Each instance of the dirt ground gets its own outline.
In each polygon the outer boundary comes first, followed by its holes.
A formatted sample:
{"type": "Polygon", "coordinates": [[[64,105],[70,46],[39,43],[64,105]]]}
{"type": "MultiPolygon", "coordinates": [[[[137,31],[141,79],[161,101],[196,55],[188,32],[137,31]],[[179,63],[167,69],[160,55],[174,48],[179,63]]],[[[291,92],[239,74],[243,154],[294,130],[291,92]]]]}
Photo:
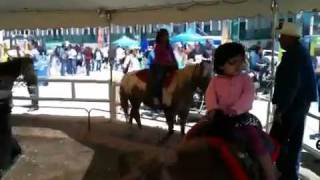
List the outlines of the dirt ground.
{"type": "MultiPolygon", "coordinates": [[[[5,175],[4,180],[52,180],[56,179],[81,180],[84,176],[92,159],[94,152],[89,148],[66,136],[66,137],[59,136],[55,137],[54,136],[48,137],[46,133],[52,134],[53,129],[43,128],[28,128],[26,131],[25,128],[19,128],[19,130],[29,132],[22,134],[20,133],[16,136],[23,151],[22,155],[18,157],[15,163],[5,175]],[[36,131],[42,131],[37,135],[31,133],[36,131]]],[[[63,134],[60,130],[59,132],[54,134],[63,134]]]]}
{"type": "MultiPolygon", "coordinates": [[[[122,122],[108,120],[102,117],[97,117],[93,118],[91,131],[87,131],[87,121],[86,117],[73,117],[59,116],[37,115],[12,115],[12,125],[18,127],[36,127],[49,128],[62,131],[76,141],[88,147],[94,151],[93,157],[83,179],[86,180],[113,180],[118,178],[121,173],[126,173],[130,168],[122,161],[130,162],[131,166],[137,164],[145,158],[155,156],[168,160],[172,159],[173,148],[181,141],[181,137],[179,133],[175,133],[169,141],[162,145],[158,144],[159,140],[164,137],[167,131],[165,129],[145,127],[141,130],[138,129],[136,125],[130,126],[122,122]]],[[[303,179],[316,180],[320,175],[320,161],[306,152],[302,152],[302,165],[303,179]]]]}
{"type": "Polygon", "coordinates": [[[73,139],[90,148],[94,151],[94,155],[83,179],[86,180],[109,180],[117,179],[120,173],[127,173],[122,171],[129,171],[129,167],[126,167],[128,160],[131,165],[139,164],[142,159],[154,156],[162,158],[171,159],[170,155],[176,144],[180,142],[181,138],[180,134],[174,134],[172,138],[163,145],[159,146],[158,143],[162,137],[164,137],[167,131],[162,129],[156,128],[145,127],[141,130],[134,125],[132,127],[122,122],[114,121],[109,121],[103,118],[94,118],[91,131],[88,132],[87,127],[86,118],[82,117],[62,117],[52,116],[32,115],[12,115],[12,125],[18,127],[35,127],[50,128],[64,132],[73,139]],[[123,165],[123,161],[127,161],[123,165]]]}

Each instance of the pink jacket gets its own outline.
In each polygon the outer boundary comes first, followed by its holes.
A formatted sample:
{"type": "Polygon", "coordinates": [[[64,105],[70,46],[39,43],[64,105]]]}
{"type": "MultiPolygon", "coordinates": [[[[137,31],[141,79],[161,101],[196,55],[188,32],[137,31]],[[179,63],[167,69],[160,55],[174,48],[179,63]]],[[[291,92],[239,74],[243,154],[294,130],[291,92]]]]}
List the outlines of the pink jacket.
{"type": "Polygon", "coordinates": [[[219,109],[225,111],[228,109],[231,109],[237,112],[237,114],[241,114],[249,111],[252,107],[253,102],[255,94],[254,90],[254,86],[250,78],[247,74],[242,74],[232,77],[228,77],[219,75],[212,78],[208,87],[206,91],[205,102],[206,102],[207,110],[208,111],[219,109]]]}

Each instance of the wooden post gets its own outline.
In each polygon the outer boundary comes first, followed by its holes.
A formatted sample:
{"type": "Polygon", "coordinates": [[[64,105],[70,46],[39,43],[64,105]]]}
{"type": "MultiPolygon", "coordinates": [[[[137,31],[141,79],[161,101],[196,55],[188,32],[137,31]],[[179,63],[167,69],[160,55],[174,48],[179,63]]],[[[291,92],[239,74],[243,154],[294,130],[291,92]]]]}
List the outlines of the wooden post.
{"type": "Polygon", "coordinates": [[[75,87],[75,83],[73,82],[71,82],[72,94],[72,99],[75,99],[76,95],[75,87]]]}
{"type": "Polygon", "coordinates": [[[110,81],[109,90],[110,106],[110,120],[115,120],[117,119],[116,104],[116,86],[114,82],[110,81]]]}

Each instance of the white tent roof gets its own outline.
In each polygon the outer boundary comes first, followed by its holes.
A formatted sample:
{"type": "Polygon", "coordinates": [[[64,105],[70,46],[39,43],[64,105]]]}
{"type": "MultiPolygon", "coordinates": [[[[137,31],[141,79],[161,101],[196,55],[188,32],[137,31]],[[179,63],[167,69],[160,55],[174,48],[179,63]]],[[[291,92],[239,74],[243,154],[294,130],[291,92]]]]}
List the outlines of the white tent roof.
{"type": "MultiPolygon", "coordinates": [[[[271,10],[270,8],[271,0],[0,0],[0,28],[24,28],[43,27],[98,26],[104,26],[108,23],[106,17],[99,16],[98,9],[103,9],[112,12],[112,23],[117,24],[124,24],[128,25],[133,24],[163,23],[174,22],[180,22],[198,20],[221,19],[235,17],[247,17],[257,15],[271,15],[271,10]]],[[[316,9],[320,10],[320,0],[278,0],[281,12],[296,12],[300,10],[309,10],[316,9]]]]}

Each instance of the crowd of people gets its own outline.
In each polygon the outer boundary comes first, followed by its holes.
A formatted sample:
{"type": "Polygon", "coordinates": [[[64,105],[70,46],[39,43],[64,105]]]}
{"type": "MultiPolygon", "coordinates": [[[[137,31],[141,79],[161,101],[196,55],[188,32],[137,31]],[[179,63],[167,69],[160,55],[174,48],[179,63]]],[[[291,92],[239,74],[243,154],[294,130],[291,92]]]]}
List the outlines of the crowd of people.
{"type": "MultiPolygon", "coordinates": [[[[153,62],[154,58],[154,53],[155,45],[150,45],[147,49],[143,50],[136,48],[132,48],[116,46],[111,48],[110,57],[109,56],[109,47],[107,46],[93,48],[89,46],[85,46],[78,44],[73,44],[66,42],[52,49],[48,49],[45,45],[34,41],[28,42],[22,47],[17,45],[9,48],[2,44],[0,44],[0,54],[1,62],[6,62],[9,57],[19,57],[27,55],[33,57],[35,64],[35,69],[39,66],[45,67],[47,70],[47,76],[59,76],[83,74],[90,75],[90,72],[101,71],[102,69],[110,67],[110,61],[112,64],[113,70],[120,71],[126,73],[147,68],[148,69],[153,62]]],[[[212,53],[214,50],[213,44],[208,41],[205,45],[198,42],[183,44],[179,42],[173,45],[173,49],[174,55],[177,60],[179,69],[183,68],[185,65],[189,64],[198,63],[203,60],[210,60],[212,57],[212,53]]]]}
{"type": "MultiPolygon", "coordinates": [[[[113,66],[115,70],[123,70],[126,74],[126,72],[130,72],[142,69],[149,69],[152,64],[154,63],[156,46],[155,47],[155,43],[153,46],[149,46],[145,51],[143,51],[136,49],[124,49],[120,47],[115,48],[114,53],[114,57],[111,57],[111,59],[114,59],[114,66],[113,66]]],[[[172,51],[177,63],[179,69],[183,68],[187,65],[201,62],[203,60],[211,60],[212,56],[212,52],[214,51],[214,47],[209,41],[204,45],[198,42],[192,43],[187,43],[183,44],[180,42],[172,44],[172,51]]]]}
{"type": "MultiPolygon", "coordinates": [[[[76,44],[72,44],[67,41],[60,45],[52,49],[46,48],[45,44],[34,41],[30,41],[25,43],[24,47],[18,46],[13,46],[9,48],[4,44],[0,44],[0,62],[6,62],[9,57],[15,57],[28,55],[32,57],[35,63],[35,69],[45,69],[45,72],[41,72],[41,76],[59,76],[85,74],[89,76],[91,72],[97,72],[110,67],[110,61],[112,64],[113,70],[120,71],[125,73],[145,69],[149,69],[153,62],[155,57],[155,44],[151,45],[146,49],[142,50],[138,48],[130,48],[117,46],[111,48],[109,53],[109,46],[91,48],[93,47],[76,44]]],[[[211,41],[206,41],[205,43],[195,42],[185,42],[187,43],[178,42],[171,44],[172,48],[173,54],[177,62],[178,69],[183,69],[186,65],[191,64],[199,63],[204,60],[208,61],[212,61],[215,49],[211,41]]],[[[262,81],[262,77],[268,73],[269,61],[262,56],[262,50],[261,46],[255,46],[246,49],[247,58],[246,69],[249,70],[256,71],[258,74],[259,81],[262,81]]]]}

